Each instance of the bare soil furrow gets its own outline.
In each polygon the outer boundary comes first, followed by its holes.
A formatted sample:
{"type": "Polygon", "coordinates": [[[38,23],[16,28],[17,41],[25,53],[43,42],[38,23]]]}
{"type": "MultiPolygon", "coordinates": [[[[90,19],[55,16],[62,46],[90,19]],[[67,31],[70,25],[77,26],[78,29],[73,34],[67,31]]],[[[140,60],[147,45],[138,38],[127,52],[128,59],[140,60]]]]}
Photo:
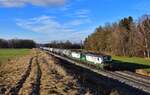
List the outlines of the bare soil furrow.
{"type": "Polygon", "coordinates": [[[38,57],[36,57],[36,70],[35,75],[36,73],[35,79],[33,84],[31,93],[28,94],[31,95],[39,95],[40,90],[40,86],[41,80],[40,81],[42,74],[41,69],[38,61],[38,57]]]}
{"type": "Polygon", "coordinates": [[[32,62],[31,68],[32,68],[29,76],[26,80],[25,83],[24,83],[22,88],[20,89],[19,94],[20,95],[29,95],[30,92],[31,94],[33,86],[35,79],[36,74],[35,76],[36,68],[36,66],[35,57],[32,62]]]}
{"type": "Polygon", "coordinates": [[[23,84],[20,82],[24,81],[24,78],[21,78],[25,76],[23,75],[27,76],[25,74],[27,71],[29,67],[28,61],[30,60],[31,56],[24,56],[24,57],[13,59],[9,59],[9,61],[7,63],[3,64],[2,68],[0,68],[0,95],[4,95],[4,94],[9,92],[12,88],[16,87],[17,89],[20,88],[20,84],[23,84]]]}
{"type": "Polygon", "coordinates": [[[29,62],[28,68],[27,69],[24,74],[23,74],[21,78],[14,87],[13,86],[7,94],[12,95],[18,95],[19,90],[21,89],[23,85],[30,73],[31,69],[31,68],[33,57],[32,57],[29,62]]]}

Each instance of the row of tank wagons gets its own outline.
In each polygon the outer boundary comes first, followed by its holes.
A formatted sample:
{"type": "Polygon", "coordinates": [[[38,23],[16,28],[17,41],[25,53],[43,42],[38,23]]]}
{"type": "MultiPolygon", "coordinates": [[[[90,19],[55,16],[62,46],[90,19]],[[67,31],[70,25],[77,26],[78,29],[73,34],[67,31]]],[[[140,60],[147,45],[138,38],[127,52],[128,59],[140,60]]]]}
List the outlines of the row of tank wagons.
{"type": "Polygon", "coordinates": [[[111,56],[107,55],[99,55],[87,53],[83,53],[75,51],[72,51],[68,49],[64,49],[50,48],[46,48],[44,47],[43,49],[48,51],[62,55],[69,57],[71,57],[82,61],[86,61],[91,62],[95,64],[107,64],[105,63],[110,64],[112,60],[111,56]]]}

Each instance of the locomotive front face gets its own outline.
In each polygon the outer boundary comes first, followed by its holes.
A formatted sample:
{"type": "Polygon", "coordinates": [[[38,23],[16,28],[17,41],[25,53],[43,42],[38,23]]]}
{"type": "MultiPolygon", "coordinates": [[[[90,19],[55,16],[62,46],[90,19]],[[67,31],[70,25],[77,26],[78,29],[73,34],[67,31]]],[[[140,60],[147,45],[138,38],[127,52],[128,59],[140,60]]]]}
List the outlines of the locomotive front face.
{"type": "Polygon", "coordinates": [[[103,56],[103,60],[105,61],[109,61],[108,60],[107,56],[103,56]]]}
{"type": "Polygon", "coordinates": [[[104,56],[103,59],[105,61],[112,61],[112,60],[111,56],[104,56]]]}

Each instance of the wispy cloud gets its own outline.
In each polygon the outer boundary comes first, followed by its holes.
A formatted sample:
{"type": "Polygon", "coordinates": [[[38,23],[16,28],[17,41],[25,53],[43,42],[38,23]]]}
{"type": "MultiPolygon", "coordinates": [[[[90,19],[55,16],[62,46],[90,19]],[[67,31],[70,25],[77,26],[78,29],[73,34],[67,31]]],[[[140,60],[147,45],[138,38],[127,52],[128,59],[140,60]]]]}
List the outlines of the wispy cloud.
{"type": "Polygon", "coordinates": [[[64,25],[69,27],[70,25],[70,27],[73,26],[73,27],[76,26],[82,25],[86,23],[91,23],[91,20],[88,18],[83,18],[85,19],[78,18],[80,19],[75,19],[68,22],[64,24],[64,25]]]}
{"type": "Polygon", "coordinates": [[[82,10],[78,10],[75,14],[76,16],[81,17],[88,17],[88,16],[90,12],[89,10],[85,9],[80,9],[82,10]]]}
{"type": "Polygon", "coordinates": [[[69,21],[67,21],[64,23],[62,23],[56,20],[54,17],[44,15],[42,16],[27,19],[25,20],[21,19],[17,19],[17,23],[16,24],[21,27],[28,30],[29,31],[44,33],[48,35],[49,36],[49,40],[64,40],[79,41],[83,39],[88,35],[90,34],[89,29],[83,30],[77,30],[77,27],[82,25],[86,23],[90,23],[88,19],[77,19],[69,21]]]}
{"type": "Polygon", "coordinates": [[[86,9],[76,9],[74,12],[66,14],[67,16],[81,18],[88,18],[90,13],[90,10],[86,9]]]}
{"type": "Polygon", "coordinates": [[[50,6],[64,5],[66,2],[66,0],[0,0],[0,6],[3,7],[19,7],[24,6],[28,4],[34,5],[37,6],[47,6],[52,5],[50,6]]]}

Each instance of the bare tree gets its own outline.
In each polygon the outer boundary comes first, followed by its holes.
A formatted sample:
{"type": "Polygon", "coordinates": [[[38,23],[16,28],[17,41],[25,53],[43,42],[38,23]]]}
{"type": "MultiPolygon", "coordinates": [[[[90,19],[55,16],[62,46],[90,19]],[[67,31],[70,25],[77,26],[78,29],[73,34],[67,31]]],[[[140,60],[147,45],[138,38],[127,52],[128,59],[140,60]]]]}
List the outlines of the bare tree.
{"type": "Polygon", "coordinates": [[[138,30],[140,31],[138,31],[141,37],[141,43],[139,43],[141,46],[144,53],[144,56],[150,58],[150,16],[149,15],[145,15],[140,19],[138,27],[139,29],[138,30]]]}
{"type": "Polygon", "coordinates": [[[98,52],[108,52],[112,53],[116,55],[129,56],[139,56],[150,57],[150,16],[146,15],[143,15],[140,20],[136,23],[131,16],[122,19],[118,22],[111,24],[107,24],[104,26],[103,27],[101,26],[97,28],[96,28],[95,32],[88,36],[85,41],[84,46],[86,49],[98,52]],[[140,53],[143,52],[143,54],[140,53]]]}

